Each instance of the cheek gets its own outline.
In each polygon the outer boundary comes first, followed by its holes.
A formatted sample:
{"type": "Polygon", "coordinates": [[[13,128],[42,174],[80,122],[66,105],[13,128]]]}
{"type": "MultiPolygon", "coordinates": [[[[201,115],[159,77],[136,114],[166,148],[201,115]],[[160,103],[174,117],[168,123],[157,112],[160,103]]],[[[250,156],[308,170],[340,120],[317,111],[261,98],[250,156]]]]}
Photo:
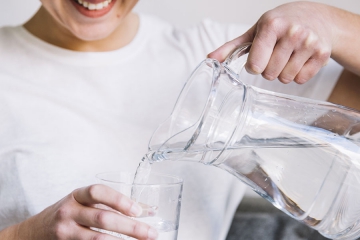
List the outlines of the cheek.
{"type": "Polygon", "coordinates": [[[55,20],[60,21],[60,20],[65,18],[66,17],[62,15],[65,15],[66,11],[65,12],[66,7],[64,6],[67,1],[70,1],[68,0],[41,0],[42,6],[47,12],[47,13],[51,15],[55,20]]]}
{"type": "Polygon", "coordinates": [[[138,2],[138,0],[117,0],[117,18],[122,18],[128,14],[134,7],[138,2]]]}
{"type": "Polygon", "coordinates": [[[77,22],[77,18],[75,10],[72,5],[71,0],[41,0],[42,6],[42,8],[46,10],[42,12],[44,17],[44,14],[48,15],[44,19],[52,20],[51,21],[47,23],[50,24],[54,25],[53,28],[57,28],[60,27],[67,29],[71,26],[76,25],[75,23],[77,22]]]}

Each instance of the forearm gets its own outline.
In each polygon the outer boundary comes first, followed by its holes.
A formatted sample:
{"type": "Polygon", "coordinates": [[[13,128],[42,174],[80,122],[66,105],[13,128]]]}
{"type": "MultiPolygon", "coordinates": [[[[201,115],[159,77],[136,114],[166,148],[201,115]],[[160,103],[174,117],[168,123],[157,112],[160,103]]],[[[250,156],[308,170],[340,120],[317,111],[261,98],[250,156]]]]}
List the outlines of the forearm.
{"type": "Polygon", "coordinates": [[[333,47],[331,57],[347,69],[360,76],[360,15],[355,14],[344,10],[333,7],[328,7],[331,21],[334,37],[333,47]]]}

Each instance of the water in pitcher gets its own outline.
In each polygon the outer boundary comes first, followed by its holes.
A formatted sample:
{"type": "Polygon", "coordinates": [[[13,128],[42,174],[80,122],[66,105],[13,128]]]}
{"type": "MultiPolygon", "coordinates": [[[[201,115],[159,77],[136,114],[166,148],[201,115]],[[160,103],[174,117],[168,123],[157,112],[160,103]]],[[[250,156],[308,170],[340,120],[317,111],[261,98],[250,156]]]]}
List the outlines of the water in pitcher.
{"type": "Polygon", "coordinates": [[[206,59],[195,70],[184,87],[169,118],[160,125],[151,138],[149,148],[152,152],[148,153],[150,162],[159,162],[165,160],[176,160],[200,162],[221,168],[234,175],[247,184],[256,192],[287,214],[317,230],[326,237],[337,239],[354,239],[360,236],[360,113],[337,105],[263,90],[242,83],[242,71],[250,45],[246,44],[241,46],[222,63],[212,59],[206,59]]]}
{"type": "MultiPolygon", "coordinates": [[[[227,154],[221,161],[214,161],[211,165],[224,169],[252,187],[254,191],[269,201],[275,206],[291,216],[316,229],[326,237],[341,239],[352,239],[360,230],[359,224],[360,208],[360,186],[356,183],[360,183],[360,164],[359,147],[344,138],[340,140],[335,137],[333,142],[328,139],[324,142],[315,137],[309,145],[296,139],[285,139],[281,138],[267,139],[255,139],[245,136],[240,141],[225,150],[222,154],[227,154]],[[317,143],[313,140],[318,139],[317,143]]],[[[183,154],[183,149],[166,149],[166,151],[150,153],[151,161],[178,160],[183,154]]],[[[203,159],[205,154],[216,155],[223,149],[213,149],[195,145],[185,155],[189,158],[181,160],[203,159]]]]}

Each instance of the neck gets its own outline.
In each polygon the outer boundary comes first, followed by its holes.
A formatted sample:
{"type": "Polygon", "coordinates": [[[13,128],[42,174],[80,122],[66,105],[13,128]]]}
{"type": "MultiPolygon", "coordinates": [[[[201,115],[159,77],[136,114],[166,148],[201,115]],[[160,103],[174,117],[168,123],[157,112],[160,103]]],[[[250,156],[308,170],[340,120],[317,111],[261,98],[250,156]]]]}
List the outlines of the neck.
{"type": "Polygon", "coordinates": [[[122,48],[131,42],[137,33],[139,24],[139,19],[137,15],[133,13],[129,13],[115,30],[106,37],[98,40],[89,41],[78,38],[54,19],[42,6],[38,11],[29,21],[24,24],[25,29],[35,36],[44,41],[53,45],[70,50],[86,52],[97,52],[110,51],[122,48]]]}

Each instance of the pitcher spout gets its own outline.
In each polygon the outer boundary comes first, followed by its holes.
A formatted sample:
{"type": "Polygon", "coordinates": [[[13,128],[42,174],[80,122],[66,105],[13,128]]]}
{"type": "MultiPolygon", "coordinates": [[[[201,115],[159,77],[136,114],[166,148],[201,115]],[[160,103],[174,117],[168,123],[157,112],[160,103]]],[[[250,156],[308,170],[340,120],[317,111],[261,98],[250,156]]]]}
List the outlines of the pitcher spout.
{"type": "Polygon", "coordinates": [[[149,145],[149,151],[152,152],[150,158],[152,161],[175,160],[186,160],[202,162],[206,164],[210,164],[217,160],[230,141],[235,131],[238,127],[246,99],[247,86],[242,83],[239,79],[235,79],[231,70],[226,68],[216,60],[212,59],[206,59],[198,66],[185,85],[175,105],[175,107],[171,115],[164,123],[160,125],[151,138],[149,145]]]}

